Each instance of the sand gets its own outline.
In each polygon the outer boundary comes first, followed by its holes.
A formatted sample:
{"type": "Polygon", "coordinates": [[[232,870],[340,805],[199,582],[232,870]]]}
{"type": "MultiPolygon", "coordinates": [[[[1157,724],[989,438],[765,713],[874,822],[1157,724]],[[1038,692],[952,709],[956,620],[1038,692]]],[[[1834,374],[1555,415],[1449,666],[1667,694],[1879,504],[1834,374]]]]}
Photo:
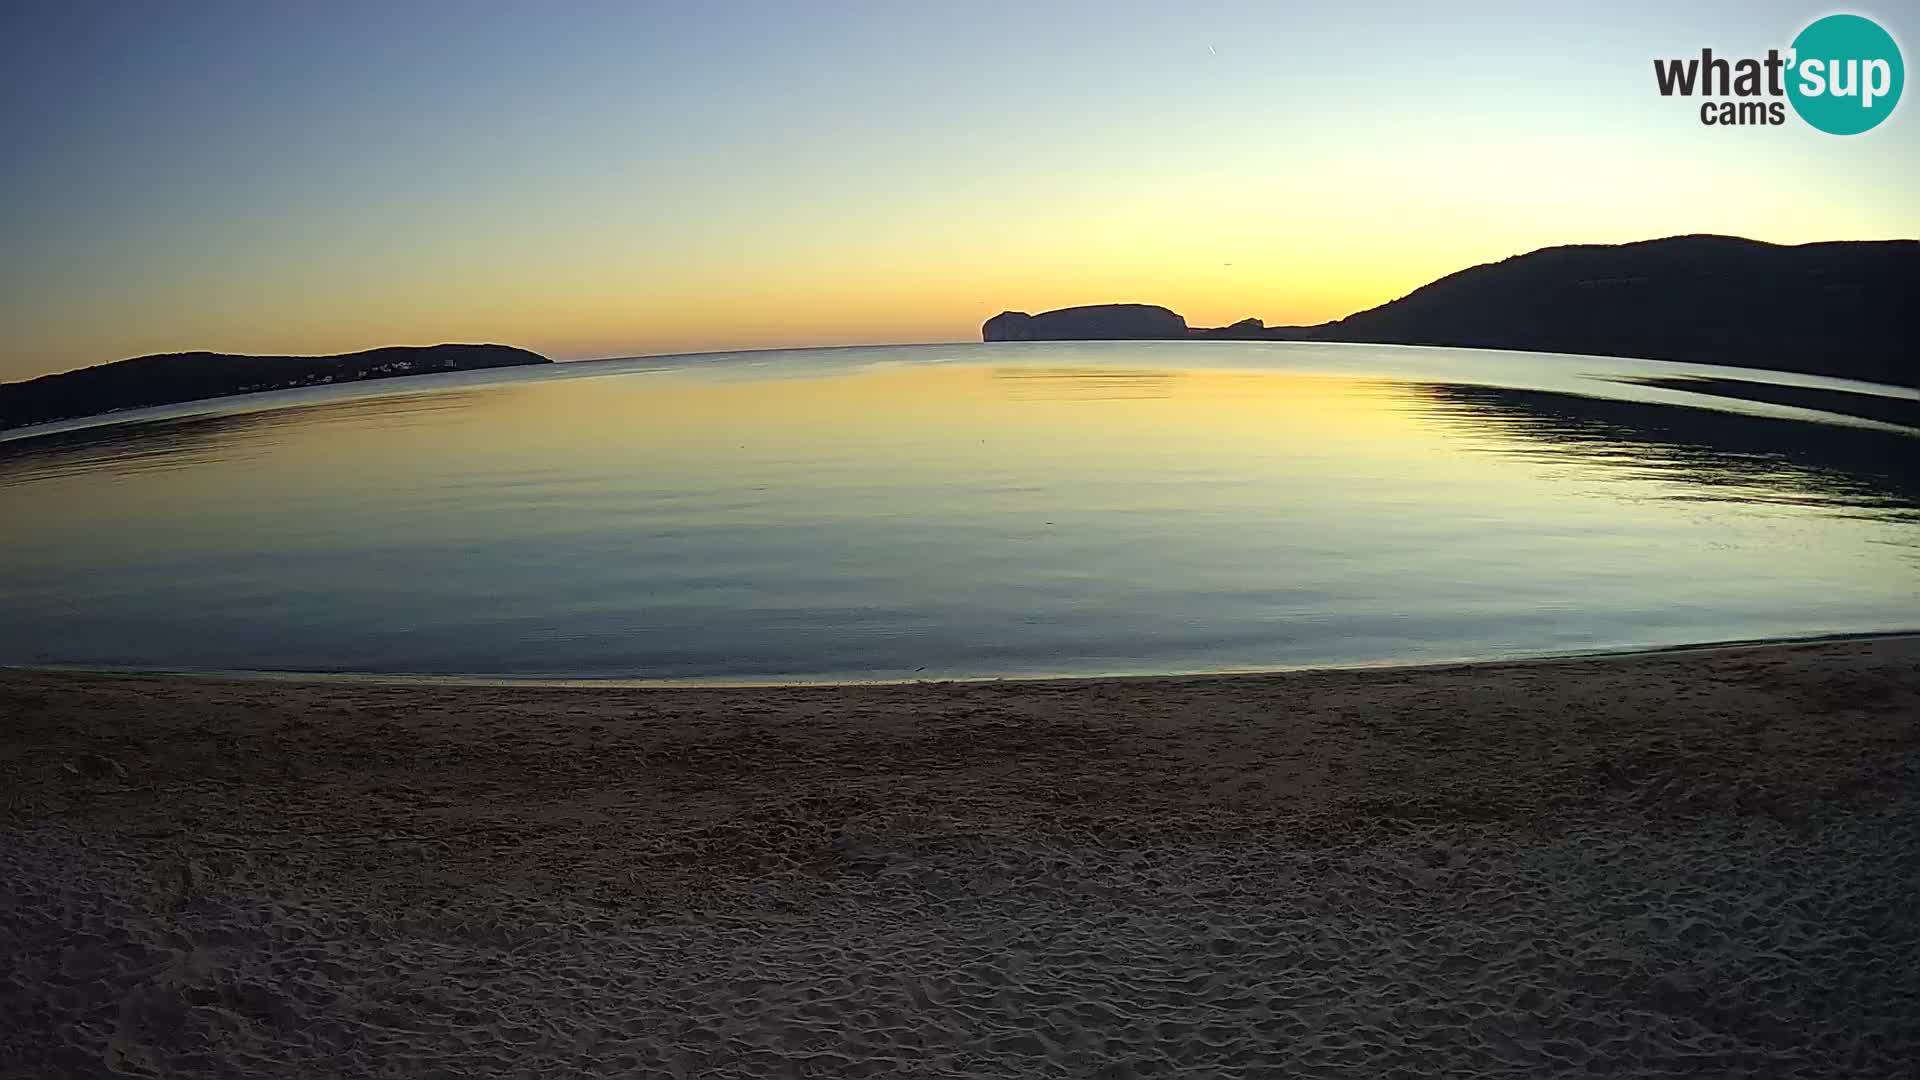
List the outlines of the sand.
{"type": "Polygon", "coordinates": [[[553,1077],[558,1076],[1913,1076],[1920,1052],[1920,638],[1904,637],[1478,666],[1194,678],[736,689],[490,687],[0,671],[0,1075],[15,1076],[553,1077]]]}

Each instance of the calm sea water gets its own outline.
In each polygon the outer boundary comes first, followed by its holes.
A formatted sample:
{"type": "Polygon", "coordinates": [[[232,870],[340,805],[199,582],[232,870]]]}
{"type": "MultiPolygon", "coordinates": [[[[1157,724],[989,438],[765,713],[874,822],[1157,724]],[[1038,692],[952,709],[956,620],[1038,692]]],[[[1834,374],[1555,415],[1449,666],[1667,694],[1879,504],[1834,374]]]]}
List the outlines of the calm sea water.
{"type": "Polygon", "coordinates": [[[1638,361],[1421,348],[1205,342],[976,345],[825,350],[597,362],[308,390],[121,415],[112,423],[0,441],[0,661],[222,669],[753,680],[1191,671],[1501,656],[1920,626],[1920,394],[1838,381],[1638,361]]]}

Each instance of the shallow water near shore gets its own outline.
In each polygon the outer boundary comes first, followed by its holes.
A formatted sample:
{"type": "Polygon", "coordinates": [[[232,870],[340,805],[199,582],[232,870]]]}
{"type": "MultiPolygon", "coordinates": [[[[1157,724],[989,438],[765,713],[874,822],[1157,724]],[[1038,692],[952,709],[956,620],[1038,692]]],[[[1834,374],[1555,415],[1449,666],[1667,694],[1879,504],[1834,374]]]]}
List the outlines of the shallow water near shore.
{"type": "Polygon", "coordinates": [[[397,380],[179,406],[0,440],[0,506],[9,549],[0,574],[0,663],[647,679],[815,679],[1178,672],[1509,656],[1920,626],[1920,393],[1816,378],[1629,360],[1404,347],[1187,342],[915,346],[636,359],[397,380]]]}

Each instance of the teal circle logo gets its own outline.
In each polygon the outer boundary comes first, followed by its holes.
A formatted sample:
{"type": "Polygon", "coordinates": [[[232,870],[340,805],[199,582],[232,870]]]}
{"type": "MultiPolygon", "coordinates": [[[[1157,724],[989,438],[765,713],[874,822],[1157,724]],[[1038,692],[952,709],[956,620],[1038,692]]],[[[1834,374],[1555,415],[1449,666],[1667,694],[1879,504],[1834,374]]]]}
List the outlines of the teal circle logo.
{"type": "Polygon", "coordinates": [[[1794,109],[1808,124],[1824,132],[1839,135],[1859,134],[1875,127],[1891,114],[1900,98],[1904,82],[1904,67],[1898,46],[1888,32],[1872,20],[1853,14],[1836,14],[1820,18],[1803,29],[1793,41],[1793,67],[1786,92],[1794,109]]]}

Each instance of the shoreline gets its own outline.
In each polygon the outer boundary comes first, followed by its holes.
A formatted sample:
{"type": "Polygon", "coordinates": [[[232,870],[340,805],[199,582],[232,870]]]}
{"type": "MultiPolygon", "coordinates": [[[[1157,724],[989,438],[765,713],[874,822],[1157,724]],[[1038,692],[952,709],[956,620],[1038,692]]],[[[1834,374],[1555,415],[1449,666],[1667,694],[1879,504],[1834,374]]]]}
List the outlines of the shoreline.
{"type": "Polygon", "coordinates": [[[1481,1075],[1898,1075],[1920,1052],[1920,909],[1920,636],[1906,635],[1459,665],[1134,679],[721,688],[444,685],[0,671],[0,950],[0,1076],[850,1076],[1481,1075]]]}
{"type": "Polygon", "coordinates": [[[227,681],[509,688],[708,689],[741,690],[937,685],[1018,685],[1249,678],[1322,672],[1403,672],[1621,658],[1774,646],[1787,646],[1920,637],[1920,628],[1838,632],[1651,645],[1504,656],[1416,661],[1381,661],[1238,669],[1129,673],[987,675],[901,678],[773,678],[765,680],[693,677],[662,677],[452,674],[393,672],[207,669],[52,663],[0,664],[0,673],[151,677],[218,682],[227,681]]]}

